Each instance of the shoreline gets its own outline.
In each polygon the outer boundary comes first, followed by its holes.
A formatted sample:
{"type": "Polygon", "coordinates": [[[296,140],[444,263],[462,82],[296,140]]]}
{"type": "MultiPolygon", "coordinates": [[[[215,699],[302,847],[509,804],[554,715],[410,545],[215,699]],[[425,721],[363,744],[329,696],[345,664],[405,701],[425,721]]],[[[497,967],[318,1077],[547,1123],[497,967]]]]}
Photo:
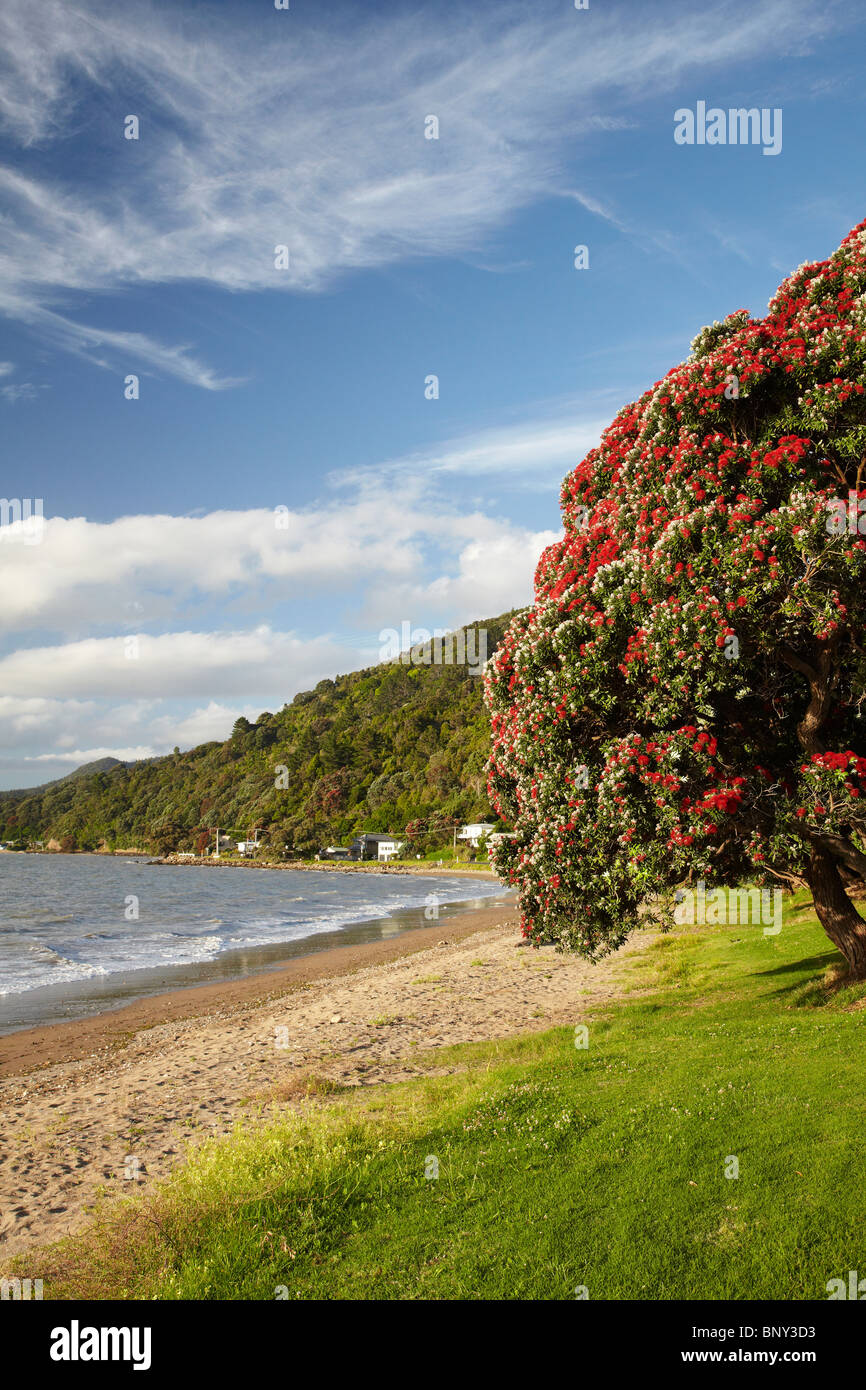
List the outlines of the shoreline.
{"type": "MultiPolygon", "coordinates": [[[[289,917],[284,930],[249,935],[242,931],[217,942],[217,951],[180,953],[184,959],[174,960],[170,951],[137,958],[134,948],[107,970],[91,971],[86,979],[66,970],[66,981],[54,982],[48,976],[31,989],[17,989],[13,974],[8,993],[0,990],[0,1077],[8,1039],[43,1028],[75,1027],[100,1017],[118,1013],[149,998],[274,974],[298,959],[399,937],[425,928],[432,919],[443,929],[460,915],[513,897],[514,890],[491,873],[477,870],[420,869],[409,866],[404,885],[393,883],[394,867],[368,863],[361,869],[376,876],[389,875],[389,885],[337,884],[330,865],[314,865],[326,875],[315,885],[301,884],[291,863],[276,865],[238,860],[217,860],[218,867],[286,868],[289,876],[252,885],[242,875],[194,884],[191,878],[168,875],[149,881],[157,893],[175,883],[181,899],[196,903],[215,900],[213,920],[217,925],[225,914],[220,905],[225,892],[235,905],[228,916],[244,923],[250,903],[261,899],[278,905],[288,891],[290,904],[302,904],[312,893],[312,916],[301,913],[296,923],[289,917]],[[324,900],[349,898],[342,909],[318,922],[315,906],[323,892],[324,900]],[[426,905],[441,897],[439,884],[442,880],[447,901],[437,913],[426,905]],[[381,893],[397,902],[377,902],[381,893]]],[[[87,868],[93,859],[107,859],[127,875],[122,859],[87,853],[81,868],[86,884],[92,880],[87,868]]],[[[139,856],[126,860],[138,873],[153,862],[139,856]]],[[[179,865],[206,866],[209,860],[188,861],[179,865]]],[[[160,860],[171,871],[177,863],[160,860]]]]}
{"type": "Polygon", "coordinates": [[[163,865],[173,867],[236,867],[275,870],[354,873],[402,874],[428,876],[449,876],[458,875],[485,879],[498,878],[492,870],[456,863],[450,868],[445,865],[419,863],[413,864],[392,864],[386,861],[259,861],[253,859],[191,856],[187,857],[168,856],[158,859],[148,859],[148,865],[163,865]]]}
{"type": "Polygon", "coordinates": [[[313,871],[322,872],[436,875],[458,875],[485,879],[498,878],[492,869],[452,861],[451,868],[443,861],[442,865],[428,861],[392,863],[388,861],[356,861],[334,860],[320,862],[291,860],[281,861],[248,859],[240,857],[184,856],[173,855],[154,857],[151,851],[137,849],[105,851],[95,850],[68,852],[44,849],[40,850],[5,850],[0,852],[49,857],[89,857],[102,859],[123,858],[144,859],[149,866],[190,867],[234,867],[283,871],[313,871]]]}
{"type": "Polygon", "coordinates": [[[31,1252],[37,1277],[40,1249],[81,1227],[100,1203],[149,1192],[202,1140],[225,1138],[288,1107],[323,1104],[329,1094],[449,1073],[461,1068],[448,1051],[452,1045],[494,1041],[576,1024],[622,996],[629,957],[646,948],[657,935],[649,930],[600,964],[529,947],[520,935],[517,905],[501,900],[393,939],[301,957],[276,973],[155,996],[81,1024],[45,1027],[6,1038],[0,1104],[8,1121],[0,1155],[0,1270],[12,1256],[31,1252]]]}
{"type": "Polygon", "coordinates": [[[127,1041],[137,1031],[206,1015],[216,1008],[238,1010],[271,1002],[316,980],[355,973],[370,966],[387,964],[444,942],[452,944],[501,922],[503,916],[512,917],[516,909],[516,895],[511,892],[488,906],[463,910],[449,920],[409,929],[387,940],[327,947],[232,980],[193,984],[167,989],[79,1019],[28,1027],[0,1036],[0,1079],[34,1074],[54,1065],[78,1061],[127,1041]]]}

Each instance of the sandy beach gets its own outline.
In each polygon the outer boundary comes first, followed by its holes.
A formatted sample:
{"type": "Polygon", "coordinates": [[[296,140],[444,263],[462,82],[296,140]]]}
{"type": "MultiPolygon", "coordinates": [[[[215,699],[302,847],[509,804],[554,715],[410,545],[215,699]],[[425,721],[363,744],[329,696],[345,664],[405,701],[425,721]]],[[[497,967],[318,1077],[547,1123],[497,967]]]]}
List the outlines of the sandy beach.
{"type": "Polygon", "coordinates": [[[586,1010],[619,992],[623,956],[644,948],[654,936],[648,932],[600,965],[529,948],[521,940],[514,900],[506,899],[387,941],[335,949],[296,959],[275,972],[150,997],[100,1017],[14,1033],[0,1042],[0,1108],[5,1118],[0,1164],[0,1260],[75,1230],[99,1195],[123,1194],[152,1185],[182,1159],[187,1145],[199,1137],[223,1134],[259,1103],[291,1101],[304,1094],[310,1075],[355,1087],[451,1069],[437,1064],[436,1050],[455,1043],[502,1037],[577,1022],[586,1010]]]}

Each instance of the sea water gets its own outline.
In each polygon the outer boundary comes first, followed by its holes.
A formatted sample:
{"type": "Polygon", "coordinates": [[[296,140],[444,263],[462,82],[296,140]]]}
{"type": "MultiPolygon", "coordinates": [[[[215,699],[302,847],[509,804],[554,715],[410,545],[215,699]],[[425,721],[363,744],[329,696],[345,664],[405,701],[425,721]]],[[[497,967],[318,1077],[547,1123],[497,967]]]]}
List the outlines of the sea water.
{"type": "Polygon", "coordinates": [[[140,996],[192,983],[240,977],[297,956],[336,945],[379,940],[453,916],[458,907],[481,906],[507,891],[494,879],[317,870],[262,870],[241,866],[171,866],[131,857],[39,855],[0,853],[0,1034],[19,1027],[92,1014],[140,996]]]}

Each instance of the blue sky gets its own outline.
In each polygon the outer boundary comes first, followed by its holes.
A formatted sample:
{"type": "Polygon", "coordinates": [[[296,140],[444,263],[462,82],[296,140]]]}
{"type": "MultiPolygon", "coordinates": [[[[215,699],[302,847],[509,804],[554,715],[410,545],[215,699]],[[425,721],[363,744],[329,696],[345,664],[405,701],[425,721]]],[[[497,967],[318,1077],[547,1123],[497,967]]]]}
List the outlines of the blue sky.
{"type": "Polygon", "coordinates": [[[743,306],[759,316],[781,278],[803,261],[825,257],[866,213],[863,170],[866,15],[858,3],[593,0],[584,12],[567,2],[351,5],[295,0],[286,12],[265,3],[69,4],[7,0],[0,16],[0,414],[4,443],[1,491],[8,498],[42,498],[45,522],[36,544],[0,526],[0,785],[36,785],[98,755],[143,756],[227,735],[236,716],[276,708],[320,678],[376,661],[382,628],[450,626],[528,602],[536,556],[559,533],[558,487],[617,409],[683,357],[700,326],[743,306]],[[782,152],[765,156],[760,145],[676,145],[673,112],[697,105],[782,110],[782,152]],[[575,245],[589,247],[589,269],[574,269],[575,245]],[[139,140],[123,138],[127,115],[139,117],[139,140]],[[139,376],[139,399],[123,398],[127,375],[139,376]],[[275,268],[275,246],[289,246],[289,269],[275,268]],[[439,376],[439,399],[424,398],[427,375],[439,376]],[[427,116],[439,118],[439,139],[424,139],[427,116]],[[289,508],[287,529],[274,526],[275,507],[289,508]]]}

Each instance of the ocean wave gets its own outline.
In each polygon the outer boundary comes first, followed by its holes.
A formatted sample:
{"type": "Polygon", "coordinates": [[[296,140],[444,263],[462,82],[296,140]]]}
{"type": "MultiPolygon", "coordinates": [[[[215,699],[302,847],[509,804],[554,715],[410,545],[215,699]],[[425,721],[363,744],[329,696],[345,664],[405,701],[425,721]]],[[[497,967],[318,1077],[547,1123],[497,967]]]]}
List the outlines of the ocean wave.
{"type": "Polygon", "coordinates": [[[181,879],[195,891],[165,890],[166,880],[154,878],[146,919],[128,923],[116,918],[126,888],[117,862],[77,866],[82,878],[78,890],[82,906],[79,914],[52,912],[48,895],[78,902],[66,874],[58,880],[54,864],[42,866],[48,879],[43,900],[32,901],[32,881],[21,885],[14,924],[0,930],[0,994],[19,993],[46,986],[134,972],[205,964],[228,952],[309,941],[413,910],[419,914],[435,894],[440,910],[469,899],[495,899],[507,890],[497,883],[459,878],[411,876],[376,879],[341,875],[339,884],[310,886],[308,873],[302,883],[262,876],[262,891],[250,900],[249,892],[226,891],[235,878],[219,875],[201,879],[181,879]],[[30,911],[21,912],[22,901],[31,901],[30,911]],[[101,891],[92,891],[91,877],[101,891]]]}
{"type": "Polygon", "coordinates": [[[31,989],[68,983],[108,975],[109,971],[100,964],[78,961],[52,948],[45,945],[31,948],[33,955],[38,955],[39,959],[22,962],[17,968],[5,962],[0,973],[0,996],[27,992],[31,989]]]}

